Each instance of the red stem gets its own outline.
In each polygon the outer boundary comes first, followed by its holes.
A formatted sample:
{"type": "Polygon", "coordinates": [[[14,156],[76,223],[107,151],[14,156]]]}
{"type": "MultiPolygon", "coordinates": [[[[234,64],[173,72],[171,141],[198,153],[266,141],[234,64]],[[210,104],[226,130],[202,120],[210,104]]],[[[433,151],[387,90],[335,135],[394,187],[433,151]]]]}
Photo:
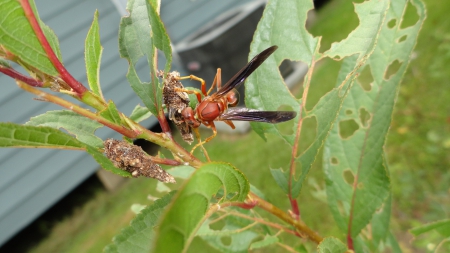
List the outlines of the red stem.
{"type": "Polygon", "coordinates": [[[62,64],[57,57],[54,52],[45,36],[33,12],[28,0],[21,0],[20,2],[27,18],[44,50],[45,50],[49,59],[60,75],[60,76],[78,95],[80,97],[88,90],[70,74],[62,64]]]}
{"type": "Polygon", "coordinates": [[[173,166],[178,166],[182,164],[181,162],[170,159],[155,157],[152,156],[152,161],[158,164],[168,165],[173,166]]]}
{"type": "Polygon", "coordinates": [[[19,80],[31,86],[36,87],[43,87],[43,83],[30,77],[25,76],[11,68],[6,68],[2,66],[0,66],[0,72],[4,73],[4,74],[9,76],[13,78],[14,79],[19,80]]]}
{"type": "Polygon", "coordinates": [[[170,134],[171,137],[171,130],[166,118],[163,110],[160,110],[158,115],[157,118],[161,127],[163,133],[170,134]]]}

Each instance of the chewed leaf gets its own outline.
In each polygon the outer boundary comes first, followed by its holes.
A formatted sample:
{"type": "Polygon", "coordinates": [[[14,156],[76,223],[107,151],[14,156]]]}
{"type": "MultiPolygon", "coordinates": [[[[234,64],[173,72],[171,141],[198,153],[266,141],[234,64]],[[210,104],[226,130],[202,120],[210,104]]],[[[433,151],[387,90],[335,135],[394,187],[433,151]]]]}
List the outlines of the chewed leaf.
{"type": "MultiPolygon", "coordinates": [[[[245,101],[247,107],[264,111],[274,111],[283,106],[292,108],[293,111],[300,112],[300,102],[289,92],[278,71],[278,67],[284,59],[289,59],[293,61],[301,61],[306,63],[310,66],[312,64],[314,55],[319,43],[318,39],[309,34],[304,25],[307,13],[313,7],[310,1],[279,0],[277,1],[271,1],[267,4],[254,36],[250,49],[251,53],[249,59],[270,46],[277,45],[278,49],[252,74],[249,77],[245,85],[245,90],[246,94],[245,101]],[[296,19],[296,23],[291,21],[296,19]]],[[[262,138],[267,133],[278,135],[286,140],[289,144],[293,145],[295,133],[288,135],[283,135],[281,130],[279,130],[279,126],[265,123],[251,123],[252,127],[262,138]]],[[[296,130],[298,123],[298,117],[293,119],[294,123],[292,128],[296,130]]]]}
{"type": "MultiPolygon", "coordinates": [[[[328,203],[339,228],[346,232],[348,237],[357,240],[360,233],[370,222],[387,223],[386,217],[383,213],[390,203],[389,198],[389,190],[390,184],[389,173],[384,160],[384,148],[385,140],[391,121],[393,108],[401,79],[405,72],[420,29],[425,17],[425,9],[423,3],[419,0],[412,0],[413,5],[417,8],[419,20],[416,24],[405,29],[401,29],[398,22],[383,22],[375,47],[367,62],[357,72],[368,71],[371,75],[371,82],[369,86],[363,84],[361,80],[356,79],[340,110],[337,120],[339,123],[352,121],[357,127],[348,132],[343,131],[347,124],[335,124],[325,144],[323,161],[327,184],[327,191],[328,203]],[[385,79],[386,72],[393,61],[398,61],[399,65],[395,73],[390,73],[389,79],[385,79]],[[399,42],[397,38],[407,35],[404,41],[399,42]]],[[[390,6],[386,15],[386,20],[402,20],[407,1],[390,1],[390,6]]],[[[374,226],[373,243],[379,243],[389,235],[388,231],[384,231],[374,226]]],[[[357,7],[361,10],[371,5],[368,0],[357,7]]],[[[344,61],[342,69],[348,69],[353,63],[344,61]]],[[[361,13],[372,13],[370,9],[361,13]]],[[[331,48],[337,52],[342,49],[331,48]]]]}
{"type": "Polygon", "coordinates": [[[347,248],[345,244],[343,242],[336,238],[330,237],[326,237],[318,246],[318,251],[316,252],[322,253],[326,253],[330,252],[337,253],[343,253],[347,252],[347,248]]]}
{"type": "Polygon", "coordinates": [[[193,232],[201,225],[201,222],[210,206],[211,198],[222,188],[224,192],[223,197],[220,202],[239,201],[243,201],[246,197],[250,188],[247,180],[242,173],[230,165],[225,163],[209,163],[198,169],[179,191],[175,197],[171,206],[164,216],[159,226],[158,237],[153,248],[153,252],[181,252],[184,248],[189,246],[188,244],[193,236],[193,232]]]}
{"type": "Polygon", "coordinates": [[[323,54],[331,58],[336,57],[343,58],[355,54],[359,54],[358,59],[360,59],[372,51],[376,42],[375,38],[379,37],[379,32],[384,21],[389,1],[385,0],[380,1],[366,1],[360,4],[354,3],[355,7],[355,11],[358,15],[361,24],[353,31],[349,34],[347,38],[340,42],[332,44],[330,49],[323,54]]]}
{"type": "MultiPolygon", "coordinates": [[[[256,231],[252,229],[242,229],[242,227],[251,226],[253,222],[251,220],[235,216],[228,216],[219,218],[215,217],[211,217],[204,222],[197,232],[198,237],[199,236],[211,246],[217,249],[221,252],[247,252],[253,242],[260,234],[256,231]],[[214,221],[220,220],[221,224],[220,229],[216,227],[214,221]],[[226,242],[222,239],[226,238],[226,242]]],[[[252,213],[248,210],[230,207],[233,211],[241,213],[243,215],[252,216],[252,213]]],[[[261,226],[253,226],[259,228],[261,226]]]]}
{"type": "Polygon", "coordinates": [[[35,126],[46,126],[51,127],[56,129],[63,128],[73,135],[75,135],[78,140],[89,145],[99,148],[103,146],[103,141],[95,135],[95,131],[104,125],[97,122],[82,116],[72,111],[66,110],[61,110],[57,111],[49,111],[36,117],[32,117],[29,122],[26,123],[26,125],[35,126]]]}

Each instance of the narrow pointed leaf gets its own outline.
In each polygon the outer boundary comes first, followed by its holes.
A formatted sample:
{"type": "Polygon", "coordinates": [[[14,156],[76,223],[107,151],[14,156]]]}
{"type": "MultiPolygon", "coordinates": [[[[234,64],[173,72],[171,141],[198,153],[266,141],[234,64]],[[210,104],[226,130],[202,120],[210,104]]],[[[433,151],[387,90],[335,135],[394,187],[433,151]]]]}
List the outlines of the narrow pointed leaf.
{"type": "Polygon", "coordinates": [[[409,230],[409,232],[415,236],[418,236],[422,234],[430,231],[435,230],[442,235],[446,237],[450,237],[450,219],[446,219],[438,221],[419,226],[409,230]]]}
{"type": "Polygon", "coordinates": [[[201,222],[208,209],[212,197],[217,193],[219,189],[223,189],[225,196],[233,196],[224,198],[220,202],[239,201],[243,201],[246,197],[250,188],[247,180],[241,172],[228,164],[224,163],[209,163],[197,170],[193,175],[178,192],[174,199],[172,204],[163,218],[159,226],[158,237],[153,248],[153,252],[163,252],[167,253],[174,252],[181,252],[187,245],[194,232],[201,224],[201,222]]]}
{"type": "Polygon", "coordinates": [[[159,15],[158,6],[156,6],[158,1],[147,1],[147,9],[148,11],[150,24],[152,28],[152,39],[155,47],[159,49],[163,52],[166,59],[165,68],[166,73],[170,71],[172,59],[172,55],[170,41],[169,37],[166,31],[163,23],[159,15]]]}
{"type": "Polygon", "coordinates": [[[96,10],[92,24],[88,32],[87,37],[85,41],[85,60],[87,75],[87,79],[91,90],[97,95],[103,99],[103,96],[100,85],[99,81],[100,73],[100,67],[101,59],[103,48],[100,43],[100,38],[98,20],[98,11],[96,10]]]}
{"type": "Polygon", "coordinates": [[[132,120],[138,123],[148,118],[152,115],[148,108],[140,106],[141,105],[136,105],[129,117],[132,120]]]}
{"type": "MultiPolygon", "coordinates": [[[[393,108],[401,79],[406,70],[419,31],[425,17],[424,6],[420,0],[412,1],[418,12],[419,20],[415,25],[401,30],[399,24],[408,1],[390,1],[390,7],[387,13],[386,20],[397,20],[394,26],[390,27],[384,21],[375,49],[366,64],[361,67],[360,71],[368,69],[374,80],[368,88],[362,84],[362,80],[358,79],[343,104],[337,121],[325,144],[324,153],[324,168],[326,177],[328,201],[334,217],[339,227],[354,239],[371,220],[374,214],[385,202],[389,195],[389,175],[384,163],[383,154],[383,148],[391,120],[393,108]],[[400,62],[399,67],[390,77],[386,79],[386,73],[391,63],[396,60],[400,62]],[[349,135],[345,133],[349,128],[344,125],[349,122],[354,126],[349,135]],[[408,35],[404,41],[398,43],[398,39],[404,35],[408,35]]],[[[364,4],[369,4],[367,0],[364,4]]]]}

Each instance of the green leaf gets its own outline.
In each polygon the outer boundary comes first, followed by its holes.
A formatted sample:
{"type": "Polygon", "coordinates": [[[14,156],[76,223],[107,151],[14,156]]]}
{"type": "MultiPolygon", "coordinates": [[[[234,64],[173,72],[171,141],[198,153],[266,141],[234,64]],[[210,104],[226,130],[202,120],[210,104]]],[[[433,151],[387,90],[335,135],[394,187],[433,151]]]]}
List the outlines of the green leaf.
{"type": "MultiPolygon", "coordinates": [[[[328,203],[339,228],[349,233],[354,239],[370,221],[377,210],[385,203],[389,195],[390,181],[383,157],[383,148],[391,120],[393,108],[401,79],[405,72],[421,26],[425,17],[424,7],[420,0],[414,0],[413,3],[418,11],[419,21],[414,25],[405,29],[400,29],[399,26],[407,1],[390,1],[391,5],[387,13],[386,20],[396,20],[394,27],[389,28],[387,22],[383,23],[376,46],[366,64],[362,66],[359,72],[367,71],[373,76],[373,82],[368,85],[363,85],[364,79],[356,78],[356,84],[352,86],[350,92],[343,104],[336,123],[325,143],[323,162],[326,180],[328,203]],[[398,70],[387,79],[385,76],[390,64],[396,60],[400,62],[398,70]],[[398,39],[404,35],[408,35],[404,41],[398,43],[398,39]]],[[[356,9],[372,17],[372,10],[366,11],[362,9],[371,5],[370,0],[359,5],[356,9]]],[[[342,69],[348,69],[347,65],[352,63],[348,61],[343,64],[342,69]]],[[[382,225],[387,227],[388,223],[384,221],[382,225]]],[[[378,231],[383,230],[379,226],[378,231]]]]}
{"type": "MultiPolygon", "coordinates": [[[[49,75],[56,76],[58,73],[48,58],[43,48],[39,42],[32,28],[27,19],[19,1],[13,0],[5,0],[0,2],[0,44],[15,55],[19,57],[23,62],[49,75]]],[[[51,46],[58,57],[61,57],[58,42],[53,32],[39,21],[44,32],[51,46]]],[[[37,19],[39,20],[39,17],[35,8],[34,2],[30,1],[37,19]]]]}
{"type": "Polygon", "coordinates": [[[105,155],[96,148],[88,145],[86,145],[86,150],[99,164],[102,168],[122,177],[132,177],[131,173],[116,167],[105,155]]]}
{"type": "Polygon", "coordinates": [[[367,56],[369,52],[373,50],[376,42],[379,35],[379,31],[384,21],[389,1],[384,0],[382,1],[366,1],[360,4],[354,3],[355,11],[358,15],[360,24],[356,29],[349,34],[347,38],[337,43],[333,43],[330,49],[323,54],[333,59],[335,57],[342,58],[356,54],[358,54],[358,59],[367,56]]]}
{"type": "Polygon", "coordinates": [[[347,248],[345,244],[338,239],[333,237],[326,237],[328,238],[324,238],[318,246],[318,253],[343,253],[347,252],[347,248]]]}
{"type": "Polygon", "coordinates": [[[390,193],[389,194],[389,195],[385,202],[379,210],[374,214],[371,222],[372,230],[372,237],[370,238],[373,244],[373,245],[377,246],[381,244],[382,242],[386,242],[390,232],[389,229],[390,219],[391,215],[392,201],[392,197],[390,193]]]}
{"type": "MultiPolygon", "coordinates": [[[[162,103],[162,90],[160,86],[158,78],[156,76],[156,70],[157,66],[154,66],[154,58],[156,54],[154,42],[151,36],[152,32],[152,28],[149,16],[153,23],[157,17],[153,17],[154,12],[148,12],[146,0],[130,0],[127,4],[127,9],[130,15],[121,19],[119,34],[119,49],[121,57],[127,59],[129,63],[127,78],[133,89],[143,102],[145,106],[149,109],[152,114],[157,115],[161,109],[162,103]],[[142,82],[136,72],[135,65],[142,56],[146,56],[150,71],[150,83],[142,82]]],[[[156,33],[161,36],[160,32],[156,33]]]]}
{"type": "Polygon", "coordinates": [[[257,241],[251,244],[250,249],[256,249],[266,247],[279,242],[279,241],[278,237],[274,236],[265,236],[263,240],[259,241],[257,241]]]}
{"type": "Polygon", "coordinates": [[[230,165],[225,163],[208,163],[197,170],[193,175],[177,193],[172,204],[163,218],[159,226],[158,237],[153,248],[153,252],[163,252],[167,253],[174,252],[180,252],[184,248],[188,247],[196,229],[200,226],[205,214],[209,208],[212,197],[222,188],[224,192],[223,197],[218,204],[233,201],[241,202],[245,200],[250,188],[247,180],[242,173],[230,165]]]}
{"type": "Polygon", "coordinates": [[[154,236],[154,229],[160,217],[167,205],[168,205],[175,194],[174,190],[156,201],[151,205],[142,210],[131,222],[129,226],[125,228],[117,235],[113,239],[113,243],[105,247],[104,252],[109,253],[123,253],[121,252],[145,253],[149,252],[154,236]]]}
{"type": "Polygon", "coordinates": [[[85,149],[85,144],[77,140],[72,136],[59,130],[50,127],[36,126],[27,126],[11,123],[0,123],[0,147],[10,147],[33,148],[43,148],[66,149],[85,149]]]}
{"type": "Polygon", "coordinates": [[[148,118],[152,115],[148,108],[140,106],[141,105],[136,105],[136,106],[129,117],[132,120],[138,123],[148,118]]]}
{"type": "Polygon", "coordinates": [[[446,219],[438,221],[422,225],[409,230],[410,233],[415,236],[418,236],[424,233],[435,230],[436,231],[440,234],[446,237],[450,237],[450,219],[446,219]]]}
{"type": "MultiPolygon", "coordinates": [[[[289,59],[293,61],[302,61],[306,63],[310,66],[313,60],[313,56],[319,43],[318,39],[309,34],[304,25],[306,21],[306,14],[313,6],[311,1],[285,0],[275,0],[267,3],[262,17],[255,32],[251,46],[249,59],[270,46],[275,45],[279,47],[248,79],[245,85],[245,102],[247,107],[256,109],[269,111],[278,110],[280,106],[286,106],[291,108],[295,111],[300,111],[300,102],[290,93],[278,72],[278,67],[284,59],[289,59]]],[[[270,133],[282,137],[290,144],[294,145],[295,130],[293,134],[283,135],[277,124],[257,123],[251,123],[253,130],[265,139],[264,134],[270,133]]],[[[292,120],[294,123],[292,129],[296,129],[298,124],[298,117],[292,120]]]]}
{"type": "Polygon", "coordinates": [[[116,124],[121,124],[121,119],[120,114],[118,110],[113,101],[109,101],[108,106],[103,110],[98,113],[103,117],[116,124]]]}
{"type": "Polygon", "coordinates": [[[147,5],[148,16],[152,30],[152,34],[151,32],[153,42],[155,47],[163,51],[164,55],[166,59],[165,70],[166,73],[170,71],[172,59],[172,55],[170,41],[169,37],[165,29],[162,21],[160,18],[158,10],[159,8],[157,5],[159,1],[146,1],[147,5]]]}
{"type": "MultiPolygon", "coordinates": [[[[185,165],[187,166],[177,166],[166,170],[169,174],[176,178],[185,179],[189,178],[195,171],[195,168],[185,165]]],[[[156,190],[159,192],[169,192],[171,189],[164,183],[160,181],[157,182],[156,190]]]]}
{"type": "Polygon", "coordinates": [[[75,136],[80,141],[87,144],[98,148],[103,147],[103,141],[94,134],[97,129],[103,126],[103,125],[97,122],[82,116],[72,111],[66,110],[61,110],[57,111],[49,111],[36,117],[32,117],[25,125],[34,126],[46,126],[51,127],[56,129],[63,128],[75,136]]]}
{"type": "Polygon", "coordinates": [[[85,42],[85,60],[87,75],[87,79],[91,90],[97,95],[103,99],[103,96],[100,85],[99,81],[100,75],[100,66],[103,47],[101,46],[100,39],[98,20],[98,10],[96,10],[92,24],[88,32],[85,42]]]}
{"type": "Polygon", "coordinates": [[[289,170],[285,171],[284,172],[281,168],[279,169],[270,169],[270,171],[275,181],[278,185],[283,191],[284,193],[288,194],[289,192],[288,180],[289,174],[289,170]]]}
{"type": "MultiPolygon", "coordinates": [[[[243,253],[247,252],[253,240],[259,236],[255,231],[248,229],[243,230],[242,227],[250,226],[253,222],[250,220],[231,215],[225,217],[221,217],[220,221],[223,225],[220,230],[216,228],[214,229],[210,228],[213,224],[211,218],[204,222],[196,234],[199,236],[211,246],[221,252],[233,252],[237,253],[241,252],[243,253]]],[[[248,216],[252,216],[249,210],[230,208],[234,211],[242,213],[248,216]]]]}

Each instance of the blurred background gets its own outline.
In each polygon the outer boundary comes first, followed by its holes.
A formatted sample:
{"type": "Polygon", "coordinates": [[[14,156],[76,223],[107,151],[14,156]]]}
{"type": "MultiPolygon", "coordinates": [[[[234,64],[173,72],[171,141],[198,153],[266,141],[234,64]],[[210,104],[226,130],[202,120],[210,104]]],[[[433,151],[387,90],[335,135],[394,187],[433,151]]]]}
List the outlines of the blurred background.
{"type": "MultiPolygon", "coordinates": [[[[146,179],[119,179],[102,170],[85,154],[55,151],[28,151],[5,149],[0,151],[0,169],[5,176],[0,181],[0,252],[100,252],[111,240],[135,216],[129,207],[135,203],[146,205],[161,194],[155,191],[155,181],[146,179]],[[21,167],[25,156],[32,161],[21,167]],[[17,164],[18,168],[11,173],[10,167],[17,164]]],[[[450,11],[450,1],[423,0],[427,6],[428,16],[422,29],[408,69],[401,85],[386,146],[386,153],[391,173],[393,200],[391,227],[404,252],[432,252],[440,241],[439,235],[431,233],[414,240],[407,230],[421,224],[449,217],[450,203],[450,100],[448,67],[450,63],[450,21],[446,16],[450,11]]],[[[252,36],[266,1],[162,0],[161,15],[172,41],[176,57],[173,68],[184,74],[192,73],[203,78],[210,84],[214,77],[216,68],[222,67],[224,82],[246,64],[252,36]]],[[[101,41],[104,48],[101,71],[101,80],[105,96],[116,101],[119,109],[128,114],[139,101],[134,95],[125,78],[127,63],[117,55],[117,29],[121,15],[125,15],[124,2],[119,0],[73,1],[35,0],[41,17],[56,33],[60,39],[64,62],[75,77],[85,83],[83,56],[84,42],[95,8],[99,9],[101,41]]],[[[290,155],[288,146],[278,139],[269,137],[266,143],[253,132],[232,134],[219,131],[219,135],[205,146],[213,160],[230,162],[245,173],[252,184],[265,193],[268,200],[283,209],[289,209],[289,204],[271,176],[269,168],[285,167],[290,155]],[[281,151],[279,156],[266,160],[273,150],[281,151]]],[[[316,10],[310,12],[307,29],[315,36],[323,36],[321,51],[328,49],[332,43],[344,39],[359,23],[350,0],[331,0],[327,1],[315,1],[316,10]]],[[[311,171],[299,201],[303,217],[307,224],[323,236],[340,235],[326,204],[321,159],[317,160],[311,171]]],[[[0,120],[23,123],[39,111],[27,110],[23,113],[10,113],[21,104],[30,103],[30,97],[22,94],[5,76],[0,76],[0,81],[12,88],[8,97],[0,98],[0,120]]],[[[326,91],[333,85],[341,63],[323,59],[316,67],[311,85],[318,84],[326,91]]],[[[283,62],[280,70],[294,93],[300,90],[304,66],[294,62],[283,62]]],[[[417,20],[415,8],[409,4],[404,24],[414,24],[417,20]]],[[[201,247],[202,252],[215,252],[199,240],[194,240],[191,252],[201,247]]],[[[148,152],[157,152],[156,148],[144,142],[139,142],[148,152]]],[[[115,137],[114,133],[104,131],[99,134],[102,138],[115,137]]],[[[145,63],[138,63],[141,77],[146,73],[145,63]]],[[[145,121],[149,128],[158,131],[154,121],[145,121]]],[[[207,129],[202,136],[211,135],[207,129]]]]}

